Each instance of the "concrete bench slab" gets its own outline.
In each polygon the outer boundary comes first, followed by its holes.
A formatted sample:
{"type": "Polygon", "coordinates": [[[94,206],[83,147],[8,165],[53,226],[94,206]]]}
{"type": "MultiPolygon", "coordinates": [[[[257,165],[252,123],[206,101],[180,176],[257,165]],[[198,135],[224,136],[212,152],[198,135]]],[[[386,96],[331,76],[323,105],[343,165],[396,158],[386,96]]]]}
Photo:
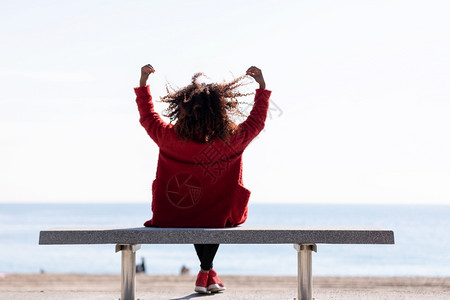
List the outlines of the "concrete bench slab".
{"type": "Polygon", "coordinates": [[[232,244],[300,244],[304,243],[345,244],[394,244],[394,236],[392,231],[379,228],[359,227],[246,227],[220,228],[150,228],[142,227],[132,228],[103,227],[99,228],[57,228],[40,231],[39,245],[55,244],[178,244],[209,243],[232,244]]]}

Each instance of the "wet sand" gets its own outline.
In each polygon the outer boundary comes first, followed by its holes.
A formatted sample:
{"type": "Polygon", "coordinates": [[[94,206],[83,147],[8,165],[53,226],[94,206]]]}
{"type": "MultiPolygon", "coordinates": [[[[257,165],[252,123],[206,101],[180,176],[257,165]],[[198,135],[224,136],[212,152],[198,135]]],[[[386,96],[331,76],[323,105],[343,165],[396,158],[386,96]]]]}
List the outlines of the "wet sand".
{"type": "MultiPolygon", "coordinates": [[[[136,295],[138,299],[167,299],[176,300],[200,298],[204,297],[209,300],[242,299],[294,299],[297,295],[297,288],[296,277],[254,276],[220,276],[228,288],[225,292],[216,294],[202,295],[196,294],[193,290],[195,279],[194,275],[171,276],[161,275],[162,276],[138,274],[136,281],[136,295]]],[[[450,299],[450,278],[410,277],[314,277],[314,298],[318,300],[323,299],[450,299]]],[[[20,300],[29,299],[61,299],[65,300],[78,299],[120,299],[120,275],[53,274],[8,274],[0,276],[0,299],[16,299],[20,300]]]]}

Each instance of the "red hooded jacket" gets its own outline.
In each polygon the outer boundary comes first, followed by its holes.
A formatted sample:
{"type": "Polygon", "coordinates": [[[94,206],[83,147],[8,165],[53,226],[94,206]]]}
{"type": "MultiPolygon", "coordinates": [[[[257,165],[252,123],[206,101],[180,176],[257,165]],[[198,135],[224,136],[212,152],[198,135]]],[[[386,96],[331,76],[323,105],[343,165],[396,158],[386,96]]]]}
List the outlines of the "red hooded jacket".
{"type": "Polygon", "coordinates": [[[159,147],[159,154],[156,177],[152,185],[152,206],[153,216],[151,220],[145,222],[144,226],[151,227],[214,227],[219,228],[236,226],[246,221],[248,209],[247,205],[251,192],[243,186],[242,173],[242,154],[245,149],[264,127],[268,108],[271,91],[257,88],[253,107],[247,119],[239,125],[234,135],[227,142],[217,139],[209,143],[203,143],[182,140],[176,132],[173,124],[165,123],[154,109],[149,86],[145,87],[135,88],[136,100],[140,116],[140,122],[150,136],[159,147]]]}

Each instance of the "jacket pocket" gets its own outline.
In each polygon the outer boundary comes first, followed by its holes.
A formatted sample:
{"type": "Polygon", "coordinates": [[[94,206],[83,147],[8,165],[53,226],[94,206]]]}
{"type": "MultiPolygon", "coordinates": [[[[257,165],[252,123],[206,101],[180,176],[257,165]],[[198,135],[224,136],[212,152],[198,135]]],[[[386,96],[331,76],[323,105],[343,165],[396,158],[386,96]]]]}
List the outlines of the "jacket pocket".
{"type": "Polygon", "coordinates": [[[232,213],[233,222],[237,225],[242,224],[247,218],[247,214],[248,210],[247,207],[251,192],[240,184],[238,184],[235,191],[234,195],[232,213]]]}

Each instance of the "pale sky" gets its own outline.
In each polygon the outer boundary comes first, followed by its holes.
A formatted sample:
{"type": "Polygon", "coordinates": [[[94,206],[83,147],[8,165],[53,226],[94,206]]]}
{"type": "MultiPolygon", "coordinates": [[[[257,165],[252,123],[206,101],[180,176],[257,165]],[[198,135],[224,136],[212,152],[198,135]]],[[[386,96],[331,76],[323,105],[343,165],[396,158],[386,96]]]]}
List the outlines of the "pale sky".
{"type": "MultiPolygon", "coordinates": [[[[214,81],[229,80],[244,73],[249,66],[256,65],[263,70],[268,89],[272,90],[272,110],[265,129],[244,153],[244,184],[252,191],[251,202],[450,204],[450,17],[450,2],[429,0],[327,1],[94,1],[0,1],[0,202],[151,202],[151,183],[155,175],[158,149],[139,124],[133,89],[138,83],[140,67],[150,62],[156,70],[149,80],[155,100],[164,95],[166,82],[181,87],[188,84],[193,73],[204,72],[214,81]]],[[[161,113],[166,106],[158,102],[157,108],[161,113]]]]}

